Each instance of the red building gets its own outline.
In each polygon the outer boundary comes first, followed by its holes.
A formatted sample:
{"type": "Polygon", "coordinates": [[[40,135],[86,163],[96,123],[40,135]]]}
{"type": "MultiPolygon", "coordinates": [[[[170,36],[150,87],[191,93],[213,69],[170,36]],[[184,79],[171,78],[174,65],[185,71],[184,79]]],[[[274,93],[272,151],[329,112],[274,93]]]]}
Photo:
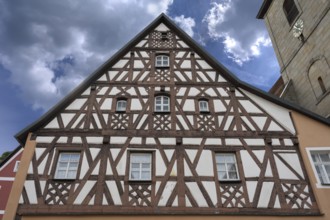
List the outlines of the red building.
{"type": "Polygon", "coordinates": [[[20,146],[19,146],[6,158],[0,163],[0,220],[2,219],[4,214],[7,202],[9,198],[9,196],[15,177],[19,164],[23,150],[24,149],[20,146]]]}

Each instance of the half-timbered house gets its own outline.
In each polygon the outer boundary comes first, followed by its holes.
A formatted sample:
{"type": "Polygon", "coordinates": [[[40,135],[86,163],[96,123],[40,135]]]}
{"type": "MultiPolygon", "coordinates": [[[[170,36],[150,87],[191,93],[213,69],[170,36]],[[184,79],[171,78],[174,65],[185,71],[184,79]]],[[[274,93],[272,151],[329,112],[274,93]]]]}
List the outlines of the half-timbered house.
{"type": "Polygon", "coordinates": [[[327,194],[325,181],[318,179],[320,164],[309,163],[309,155],[315,158],[322,147],[330,146],[329,123],[319,116],[284,102],[246,84],[235,77],[165,16],[161,15],[87,79],[74,91],[36,122],[20,132],[16,137],[25,148],[20,169],[11,194],[11,199],[6,211],[6,218],[39,219],[74,219],[78,218],[107,219],[113,217],[120,219],[170,218],[193,219],[207,218],[212,219],[255,219],[258,214],[265,219],[273,219],[277,216],[288,216],[292,219],[325,219],[329,205],[325,204],[327,194]]]}
{"type": "Polygon", "coordinates": [[[21,156],[22,156],[23,148],[20,146],[14,150],[5,158],[0,162],[0,220],[2,220],[3,216],[4,215],[6,206],[13,183],[14,182],[16,173],[18,170],[19,165],[21,156]]]}

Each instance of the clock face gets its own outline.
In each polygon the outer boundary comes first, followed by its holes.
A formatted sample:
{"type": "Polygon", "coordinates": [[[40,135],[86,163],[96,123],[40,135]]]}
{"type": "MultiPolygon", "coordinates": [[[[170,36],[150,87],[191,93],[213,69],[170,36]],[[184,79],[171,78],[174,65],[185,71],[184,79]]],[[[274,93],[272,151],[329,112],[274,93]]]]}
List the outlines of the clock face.
{"type": "Polygon", "coordinates": [[[293,30],[293,36],[297,38],[298,37],[302,34],[303,28],[303,21],[300,19],[299,18],[295,24],[294,23],[293,30]]]}

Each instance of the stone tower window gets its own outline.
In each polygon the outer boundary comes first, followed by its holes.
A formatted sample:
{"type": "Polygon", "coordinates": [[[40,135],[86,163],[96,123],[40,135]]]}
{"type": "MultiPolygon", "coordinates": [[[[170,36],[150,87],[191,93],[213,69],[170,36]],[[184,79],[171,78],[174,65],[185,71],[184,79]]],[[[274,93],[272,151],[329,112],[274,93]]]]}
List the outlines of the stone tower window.
{"type": "Polygon", "coordinates": [[[318,82],[322,91],[323,94],[326,93],[326,89],[324,83],[322,79],[322,77],[318,77],[318,82]]]}
{"type": "Polygon", "coordinates": [[[323,57],[317,57],[311,61],[310,65],[308,69],[308,78],[316,98],[318,100],[323,97],[329,92],[330,84],[330,68],[325,58],[323,57]]]}
{"type": "Polygon", "coordinates": [[[285,0],[283,4],[283,9],[289,24],[291,25],[295,20],[299,13],[299,11],[296,5],[294,0],[285,0]]]}

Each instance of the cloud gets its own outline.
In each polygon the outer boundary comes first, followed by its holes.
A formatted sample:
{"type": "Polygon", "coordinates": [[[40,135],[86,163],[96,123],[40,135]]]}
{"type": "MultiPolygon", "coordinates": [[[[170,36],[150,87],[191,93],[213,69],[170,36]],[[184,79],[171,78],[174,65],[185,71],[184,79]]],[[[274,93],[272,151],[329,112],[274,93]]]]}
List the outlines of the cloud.
{"type": "Polygon", "coordinates": [[[207,28],[209,37],[214,40],[221,40],[224,46],[225,51],[228,57],[241,66],[242,64],[249,61],[254,57],[258,57],[261,53],[262,47],[271,47],[271,42],[268,35],[264,27],[263,21],[256,21],[255,15],[258,13],[255,11],[260,5],[260,1],[247,1],[227,0],[223,0],[219,2],[212,2],[211,7],[207,12],[202,21],[207,24],[207,28]]]}
{"type": "Polygon", "coordinates": [[[184,15],[180,15],[182,16],[178,16],[174,17],[174,21],[191,37],[195,36],[194,35],[193,26],[194,28],[196,24],[194,19],[190,17],[185,18],[184,15]]]}
{"type": "Polygon", "coordinates": [[[166,11],[173,1],[169,0],[158,1],[148,0],[111,0],[87,1],[83,4],[78,0],[64,1],[37,0],[32,2],[12,0],[14,1],[0,1],[0,65],[10,72],[9,82],[18,87],[21,93],[21,98],[35,109],[41,109],[46,110],[75,87],[89,74],[105,61],[152,20],[161,13],[166,11]]]}

